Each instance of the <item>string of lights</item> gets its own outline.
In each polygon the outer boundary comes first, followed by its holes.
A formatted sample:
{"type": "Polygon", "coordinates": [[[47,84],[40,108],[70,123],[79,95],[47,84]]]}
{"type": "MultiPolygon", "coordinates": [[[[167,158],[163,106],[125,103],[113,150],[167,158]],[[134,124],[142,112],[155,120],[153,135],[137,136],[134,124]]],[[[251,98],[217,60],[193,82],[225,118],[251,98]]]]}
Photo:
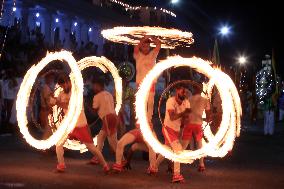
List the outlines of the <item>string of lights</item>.
{"type": "Polygon", "coordinates": [[[2,0],[1,6],[0,19],[2,19],[3,13],[4,8],[5,0],[2,0]]]}
{"type": "MultiPolygon", "coordinates": [[[[145,8],[145,9],[149,9],[158,10],[158,9],[157,7],[148,7],[136,6],[132,6],[126,3],[120,2],[122,1],[114,0],[110,0],[111,2],[119,5],[124,7],[126,11],[131,10],[139,10],[145,8]]],[[[176,14],[171,11],[168,10],[163,8],[160,8],[159,10],[160,10],[165,13],[173,17],[176,17],[176,14]]]]}
{"type": "MultiPolygon", "coordinates": [[[[6,42],[8,32],[9,28],[9,26],[8,26],[5,31],[4,38],[3,37],[3,42],[0,49],[0,58],[1,60],[2,55],[6,42]]],[[[10,18],[12,18],[12,14],[16,11],[16,0],[13,0],[13,9],[12,7],[10,18]]],[[[3,10],[4,8],[5,0],[3,0],[2,3],[1,11],[1,15],[0,19],[2,19],[3,11],[5,10],[3,10]]]]}

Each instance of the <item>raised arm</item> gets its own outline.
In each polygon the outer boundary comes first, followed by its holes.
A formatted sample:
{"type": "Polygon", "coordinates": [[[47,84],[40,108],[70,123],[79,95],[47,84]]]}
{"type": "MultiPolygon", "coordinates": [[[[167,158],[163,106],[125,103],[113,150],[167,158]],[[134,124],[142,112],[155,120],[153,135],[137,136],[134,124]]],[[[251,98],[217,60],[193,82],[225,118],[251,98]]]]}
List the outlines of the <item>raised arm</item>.
{"type": "Polygon", "coordinates": [[[152,50],[156,53],[155,54],[159,55],[158,54],[161,48],[161,42],[157,37],[153,36],[152,35],[151,39],[155,45],[156,47],[152,50]]]}

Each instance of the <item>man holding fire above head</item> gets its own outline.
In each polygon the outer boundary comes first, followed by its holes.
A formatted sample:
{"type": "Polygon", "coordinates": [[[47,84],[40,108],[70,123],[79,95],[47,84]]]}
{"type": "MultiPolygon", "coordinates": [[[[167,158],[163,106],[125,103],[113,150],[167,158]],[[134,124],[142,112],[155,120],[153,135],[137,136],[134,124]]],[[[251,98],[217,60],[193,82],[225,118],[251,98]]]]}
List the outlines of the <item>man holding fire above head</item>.
{"type": "MultiPolygon", "coordinates": [[[[161,44],[160,40],[153,36],[144,36],[140,41],[140,42],[134,49],[134,58],[136,61],[136,80],[137,86],[139,86],[148,72],[153,68],[156,62],[157,57],[161,48],[161,44]],[[156,46],[152,51],[150,45],[152,41],[156,46]]],[[[121,172],[125,163],[122,162],[123,158],[123,151],[126,145],[133,143],[143,143],[145,142],[138,124],[135,124],[137,128],[130,131],[123,136],[119,141],[117,146],[116,155],[116,162],[113,166],[113,169],[117,172],[121,172]]],[[[147,111],[147,115],[148,121],[152,126],[152,119],[154,104],[155,88],[153,84],[148,96],[147,111]]],[[[146,144],[149,150],[149,156],[150,166],[148,170],[148,174],[157,173],[156,162],[156,155],[153,151],[148,144],[146,144]]]]}
{"type": "MultiPolygon", "coordinates": [[[[141,39],[141,40],[139,44],[134,48],[134,58],[136,61],[136,80],[137,86],[139,86],[148,72],[153,68],[156,62],[157,57],[161,48],[161,44],[160,40],[155,37],[151,36],[146,36],[141,39]],[[151,50],[150,45],[152,41],[156,46],[153,50],[151,50]]],[[[153,110],[154,103],[155,89],[155,84],[153,84],[148,97],[147,110],[147,116],[150,123],[152,122],[153,110]]]]}

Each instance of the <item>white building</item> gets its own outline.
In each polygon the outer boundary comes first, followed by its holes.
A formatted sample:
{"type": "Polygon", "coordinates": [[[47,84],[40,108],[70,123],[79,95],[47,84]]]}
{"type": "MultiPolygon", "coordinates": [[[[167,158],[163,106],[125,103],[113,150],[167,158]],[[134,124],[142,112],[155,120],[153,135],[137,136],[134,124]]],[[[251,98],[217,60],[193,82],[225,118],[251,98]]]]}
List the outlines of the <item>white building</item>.
{"type": "Polygon", "coordinates": [[[51,45],[55,45],[56,41],[60,41],[64,49],[71,49],[71,36],[75,39],[79,47],[82,42],[85,44],[88,42],[92,42],[96,45],[98,45],[98,55],[102,55],[104,40],[100,33],[103,28],[109,28],[118,25],[129,25],[131,24],[136,25],[134,20],[132,20],[126,16],[120,15],[103,7],[95,6],[92,1],[84,0],[58,0],[54,1],[38,0],[17,0],[14,7],[13,0],[5,0],[4,2],[2,16],[0,20],[0,25],[5,26],[11,26],[17,24],[19,25],[23,36],[22,39],[25,40],[29,36],[26,34],[34,31],[40,31],[44,36],[45,43],[51,45]]]}

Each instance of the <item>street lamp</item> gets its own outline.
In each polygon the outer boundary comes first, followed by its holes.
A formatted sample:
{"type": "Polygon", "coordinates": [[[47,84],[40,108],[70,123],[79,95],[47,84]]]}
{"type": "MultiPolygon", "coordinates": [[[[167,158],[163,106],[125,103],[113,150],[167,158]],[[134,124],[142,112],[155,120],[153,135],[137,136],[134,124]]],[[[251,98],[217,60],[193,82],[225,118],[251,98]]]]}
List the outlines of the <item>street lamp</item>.
{"type": "Polygon", "coordinates": [[[220,34],[224,36],[227,36],[230,32],[230,28],[227,26],[222,26],[220,29],[220,34]]]}
{"type": "Polygon", "coordinates": [[[174,4],[178,3],[180,1],[178,0],[171,0],[171,3],[174,4]]]}
{"type": "Polygon", "coordinates": [[[243,65],[244,64],[247,62],[247,58],[244,56],[240,56],[238,59],[239,64],[243,65]]]}

